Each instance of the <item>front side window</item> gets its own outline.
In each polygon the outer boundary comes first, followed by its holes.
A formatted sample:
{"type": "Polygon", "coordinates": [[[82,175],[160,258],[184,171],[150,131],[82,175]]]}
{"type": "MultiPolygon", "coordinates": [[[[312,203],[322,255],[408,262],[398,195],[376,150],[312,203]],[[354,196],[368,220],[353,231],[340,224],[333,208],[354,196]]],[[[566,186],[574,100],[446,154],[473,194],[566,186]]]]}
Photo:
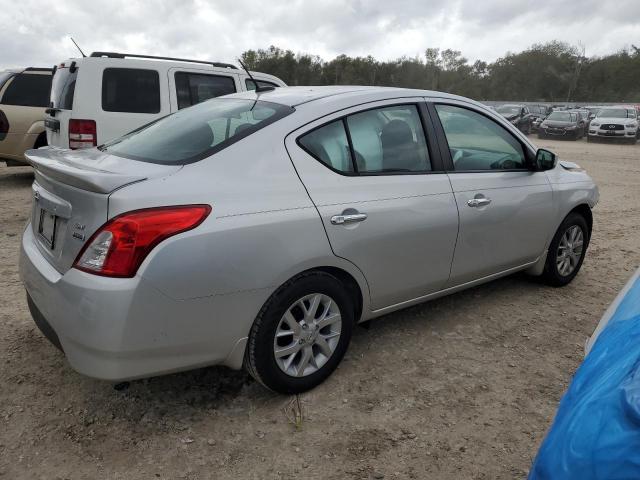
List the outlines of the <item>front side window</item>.
{"type": "Polygon", "coordinates": [[[160,113],[160,96],[159,75],[157,71],[145,69],[113,68],[108,68],[103,71],[102,88],[102,110],[112,112],[143,113],[160,113]]]}
{"type": "Polygon", "coordinates": [[[186,72],[175,72],[175,82],[177,95],[178,107],[180,109],[188,107],[212,98],[237,92],[234,79],[228,76],[190,73],[186,72]]]}
{"type": "Polygon", "coordinates": [[[220,98],[201,103],[175,113],[100,147],[101,150],[123,157],[152,163],[168,165],[183,165],[203,159],[227,147],[293,112],[294,108],[283,105],[269,102],[242,99],[220,98]]]}
{"type": "Polygon", "coordinates": [[[351,138],[358,171],[365,173],[423,172],[431,170],[431,166],[424,132],[416,105],[397,105],[370,110],[348,116],[346,120],[351,138]]]}
{"type": "Polygon", "coordinates": [[[14,76],[8,85],[3,95],[1,103],[7,105],[38,107],[47,107],[49,103],[52,76],[48,75],[20,73],[14,76]]]}
{"type": "Polygon", "coordinates": [[[492,120],[474,111],[456,106],[439,104],[435,106],[446,136],[452,158],[455,171],[470,171],[522,169],[526,167],[525,153],[522,144],[504,128],[492,120]]]}

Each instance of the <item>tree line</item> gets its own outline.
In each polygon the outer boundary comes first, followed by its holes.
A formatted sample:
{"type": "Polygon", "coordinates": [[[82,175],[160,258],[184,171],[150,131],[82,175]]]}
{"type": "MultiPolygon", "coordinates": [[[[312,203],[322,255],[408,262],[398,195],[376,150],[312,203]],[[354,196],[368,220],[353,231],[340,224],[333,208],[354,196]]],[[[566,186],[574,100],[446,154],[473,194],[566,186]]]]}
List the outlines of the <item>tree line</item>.
{"type": "Polygon", "coordinates": [[[557,41],[542,44],[535,44],[520,53],[508,53],[491,63],[478,60],[471,64],[458,50],[427,48],[422,56],[400,58],[390,61],[378,61],[373,56],[361,57],[339,56],[328,62],[316,55],[298,53],[272,46],[267,49],[249,50],[242,54],[243,61],[249,69],[276,75],[290,85],[369,85],[403,87],[436,90],[457,94],[480,100],[515,100],[533,102],[627,102],[640,103],[640,49],[634,46],[606,56],[586,57],[578,47],[557,41]]]}

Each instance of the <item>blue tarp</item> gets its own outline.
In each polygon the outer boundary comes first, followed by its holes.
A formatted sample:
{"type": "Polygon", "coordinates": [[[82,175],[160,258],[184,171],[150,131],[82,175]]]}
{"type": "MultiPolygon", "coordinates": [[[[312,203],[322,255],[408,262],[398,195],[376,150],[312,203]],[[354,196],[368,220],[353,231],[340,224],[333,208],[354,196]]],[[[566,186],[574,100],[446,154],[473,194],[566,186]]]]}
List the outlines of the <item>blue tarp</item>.
{"type": "Polygon", "coordinates": [[[561,401],[554,421],[538,452],[529,475],[529,480],[545,480],[640,479],[640,275],[632,282],[578,370],[561,401]]]}

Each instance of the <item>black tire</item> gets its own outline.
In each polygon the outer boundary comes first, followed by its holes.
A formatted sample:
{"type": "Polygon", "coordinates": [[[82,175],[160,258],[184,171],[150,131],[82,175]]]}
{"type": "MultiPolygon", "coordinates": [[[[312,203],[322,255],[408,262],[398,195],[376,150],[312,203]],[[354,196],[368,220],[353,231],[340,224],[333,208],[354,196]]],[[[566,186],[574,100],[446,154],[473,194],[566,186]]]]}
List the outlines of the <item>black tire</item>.
{"type": "Polygon", "coordinates": [[[343,283],[334,276],[324,272],[310,271],[299,275],[288,281],[274,293],[261,309],[251,329],[245,354],[244,367],[259,383],[276,392],[286,394],[296,394],[312,389],[324,381],[335,369],[342,359],[348,347],[351,338],[354,322],[354,303],[343,283]],[[327,295],[336,303],[340,311],[342,323],[339,340],[333,353],[324,364],[314,373],[301,377],[291,376],[281,370],[276,361],[273,349],[276,330],[283,315],[295,301],[313,293],[319,293],[327,295]]]}
{"type": "Polygon", "coordinates": [[[541,277],[544,282],[551,286],[560,287],[569,284],[575,277],[579,271],[584,260],[589,243],[591,234],[588,224],[584,217],[578,213],[572,212],[566,217],[558,228],[549,247],[544,271],[541,277]],[[580,258],[572,272],[565,276],[559,273],[557,264],[558,248],[563,235],[571,226],[577,226],[582,230],[583,238],[583,246],[580,258]]]}

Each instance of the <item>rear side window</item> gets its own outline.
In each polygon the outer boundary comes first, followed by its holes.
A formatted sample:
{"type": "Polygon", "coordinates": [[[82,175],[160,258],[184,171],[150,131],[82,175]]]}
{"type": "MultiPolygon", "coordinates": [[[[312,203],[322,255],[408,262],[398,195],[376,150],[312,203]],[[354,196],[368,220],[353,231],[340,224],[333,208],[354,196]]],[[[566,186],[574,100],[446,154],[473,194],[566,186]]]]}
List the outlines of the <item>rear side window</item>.
{"type": "Polygon", "coordinates": [[[431,171],[431,166],[425,137],[419,114],[415,105],[399,105],[370,110],[348,116],[347,122],[353,146],[358,171],[368,173],[387,173],[418,172],[431,171]]]}
{"type": "Polygon", "coordinates": [[[22,73],[16,75],[10,82],[7,87],[3,96],[1,103],[7,105],[13,105],[37,107],[47,107],[49,103],[50,92],[51,88],[51,75],[29,74],[22,73]]]}
{"type": "Polygon", "coordinates": [[[298,140],[299,145],[315,158],[328,167],[343,174],[388,174],[420,172],[427,172],[432,170],[427,144],[420,116],[415,105],[395,105],[360,112],[332,122],[301,136],[298,140]]]}
{"type": "Polygon", "coordinates": [[[177,72],[175,75],[175,80],[179,110],[212,98],[236,92],[235,80],[232,77],[206,74],[198,74],[183,72],[177,72]]]}
{"type": "Polygon", "coordinates": [[[112,112],[143,113],[160,113],[160,98],[159,75],[157,71],[144,69],[108,68],[103,71],[102,88],[102,110],[112,112]]]}
{"type": "Polygon", "coordinates": [[[260,87],[280,87],[274,83],[262,80],[256,80],[246,79],[245,81],[246,89],[249,90],[255,90],[256,88],[256,84],[260,87]]]}
{"type": "Polygon", "coordinates": [[[123,157],[152,163],[170,165],[183,165],[203,159],[223,149],[295,111],[292,107],[274,103],[261,101],[229,98],[211,100],[177,112],[107,144],[99,148],[110,153],[123,157]]]}
{"type": "Polygon", "coordinates": [[[316,129],[305,135],[298,140],[300,146],[326,166],[342,173],[350,173],[354,172],[348,140],[344,126],[343,120],[338,120],[316,129]]]}

